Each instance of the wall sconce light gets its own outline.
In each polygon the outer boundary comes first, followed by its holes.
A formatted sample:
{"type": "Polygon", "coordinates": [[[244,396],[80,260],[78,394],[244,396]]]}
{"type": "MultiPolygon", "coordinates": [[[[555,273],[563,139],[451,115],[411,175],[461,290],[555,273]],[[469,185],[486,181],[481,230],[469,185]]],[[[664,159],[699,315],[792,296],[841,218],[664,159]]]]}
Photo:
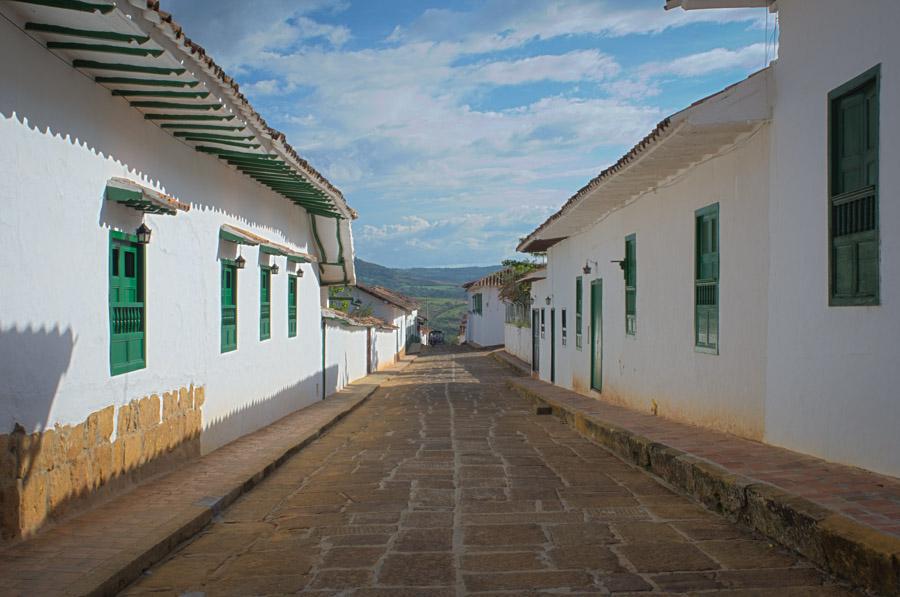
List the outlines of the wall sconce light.
{"type": "Polygon", "coordinates": [[[137,240],[138,244],[145,245],[149,243],[152,233],[151,229],[142,223],[136,231],[137,240]]]}
{"type": "Polygon", "coordinates": [[[300,265],[298,264],[295,271],[296,275],[298,278],[302,278],[304,274],[304,273],[300,265]]]}
{"type": "Polygon", "coordinates": [[[584,275],[589,275],[592,273],[592,269],[590,265],[590,263],[594,263],[595,267],[599,270],[599,265],[597,261],[586,260],[585,264],[582,271],[583,271],[584,275]]]}
{"type": "Polygon", "coordinates": [[[234,264],[237,269],[244,269],[246,264],[246,260],[240,255],[235,259],[234,264]]]}
{"type": "Polygon", "coordinates": [[[626,268],[626,260],[610,260],[610,263],[617,263],[622,271],[624,272],[626,268]]]}
{"type": "Polygon", "coordinates": [[[549,296],[548,295],[545,299],[545,304],[549,306],[551,303],[551,297],[549,296]]]}
{"type": "Polygon", "coordinates": [[[277,275],[280,271],[278,266],[277,263],[273,263],[273,264],[270,269],[271,274],[273,275],[277,275]]]}

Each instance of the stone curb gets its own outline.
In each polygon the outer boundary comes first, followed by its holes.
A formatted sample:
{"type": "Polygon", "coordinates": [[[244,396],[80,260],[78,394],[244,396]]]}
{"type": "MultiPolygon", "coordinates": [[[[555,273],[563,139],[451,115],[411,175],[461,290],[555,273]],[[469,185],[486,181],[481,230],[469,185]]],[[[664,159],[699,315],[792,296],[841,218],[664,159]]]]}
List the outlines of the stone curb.
{"type": "Polygon", "coordinates": [[[203,503],[192,504],[165,526],[163,531],[154,537],[152,544],[136,545],[122,552],[116,560],[107,562],[89,572],[67,587],[66,594],[71,595],[102,597],[115,595],[136,579],[148,568],[161,561],[179,545],[201,531],[222,511],[244,494],[252,489],[295,454],[320,437],[337,423],[364,403],[385,382],[395,373],[404,369],[415,359],[411,358],[397,369],[371,374],[368,378],[375,377],[378,382],[347,386],[346,390],[360,394],[348,399],[347,404],[330,419],[317,428],[302,436],[292,445],[241,481],[235,483],[221,495],[203,503]]]}
{"type": "Polygon", "coordinates": [[[834,574],[866,589],[885,595],[900,595],[900,539],[859,523],[845,516],[767,483],[733,473],[714,463],[648,438],[606,421],[590,416],[524,385],[520,380],[509,378],[506,385],[524,397],[537,403],[550,406],[554,414],[588,438],[609,449],[623,460],[644,468],[692,496],[706,506],[727,516],[798,552],[813,562],[834,574]]]}
{"type": "Polygon", "coordinates": [[[512,369],[520,375],[527,377],[531,375],[530,369],[523,368],[518,362],[512,360],[512,356],[504,350],[496,350],[490,353],[491,358],[503,365],[504,365],[512,369]]]}

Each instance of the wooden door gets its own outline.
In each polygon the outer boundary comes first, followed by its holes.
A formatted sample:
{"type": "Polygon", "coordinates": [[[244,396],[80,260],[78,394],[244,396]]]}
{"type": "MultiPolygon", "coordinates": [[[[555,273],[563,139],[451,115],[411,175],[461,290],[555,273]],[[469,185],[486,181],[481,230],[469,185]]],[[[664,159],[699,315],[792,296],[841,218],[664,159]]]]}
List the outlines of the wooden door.
{"type": "Polygon", "coordinates": [[[591,388],[597,391],[602,391],[602,278],[591,282],[591,328],[590,332],[591,342],[591,388]]]}

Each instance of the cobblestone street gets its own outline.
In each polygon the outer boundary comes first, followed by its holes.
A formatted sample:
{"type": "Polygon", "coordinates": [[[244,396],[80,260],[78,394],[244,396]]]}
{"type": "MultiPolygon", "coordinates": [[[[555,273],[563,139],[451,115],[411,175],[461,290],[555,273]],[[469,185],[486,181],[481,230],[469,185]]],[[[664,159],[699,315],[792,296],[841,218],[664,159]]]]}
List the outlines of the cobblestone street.
{"type": "Polygon", "coordinates": [[[663,594],[830,596],[855,594],[835,585],[812,565],[679,496],[647,474],[624,463],[583,438],[555,417],[536,415],[530,403],[505,387],[509,371],[482,353],[443,350],[426,353],[321,438],[305,448],[227,510],[212,525],[126,589],[125,595],[164,594],[250,595],[287,594],[415,596],[482,594],[622,594],[652,591],[663,594]]]}

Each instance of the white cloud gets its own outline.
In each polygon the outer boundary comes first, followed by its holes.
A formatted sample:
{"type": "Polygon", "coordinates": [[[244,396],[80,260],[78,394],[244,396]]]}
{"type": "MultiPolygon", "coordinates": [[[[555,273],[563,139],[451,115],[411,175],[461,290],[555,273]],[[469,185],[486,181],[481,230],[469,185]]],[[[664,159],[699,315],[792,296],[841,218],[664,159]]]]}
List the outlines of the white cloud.
{"type": "Polygon", "coordinates": [[[559,55],[540,55],[512,61],[498,61],[482,63],[464,70],[464,76],[468,81],[498,85],[513,85],[532,82],[547,81],[569,82],[590,81],[600,81],[616,75],[621,69],[614,59],[596,50],[582,50],[559,55]]]}
{"type": "Polygon", "coordinates": [[[677,58],[669,62],[653,62],[642,65],[638,70],[639,76],[644,77],[674,76],[679,77],[694,77],[708,74],[716,71],[741,68],[746,69],[758,69],[764,67],[767,52],[765,43],[757,43],[733,50],[722,48],[718,48],[677,58]]]}

